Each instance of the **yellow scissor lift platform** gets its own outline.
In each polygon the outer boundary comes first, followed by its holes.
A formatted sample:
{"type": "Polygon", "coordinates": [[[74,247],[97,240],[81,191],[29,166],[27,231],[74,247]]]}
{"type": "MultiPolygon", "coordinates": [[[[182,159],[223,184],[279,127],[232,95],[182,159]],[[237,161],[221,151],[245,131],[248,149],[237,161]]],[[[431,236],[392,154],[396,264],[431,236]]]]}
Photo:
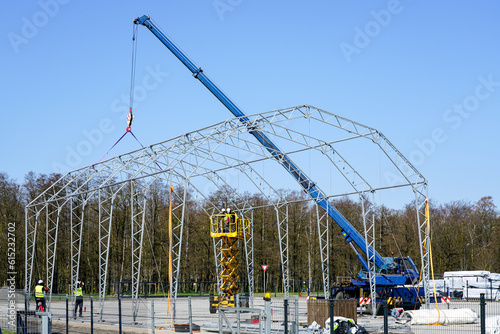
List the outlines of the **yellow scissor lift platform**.
{"type": "MultiPolygon", "coordinates": [[[[250,237],[250,223],[249,219],[240,219],[236,213],[211,215],[210,220],[210,229],[211,237],[221,239],[221,244],[220,248],[221,256],[220,263],[222,267],[222,272],[218,275],[222,280],[222,284],[217,295],[213,293],[210,296],[210,313],[215,313],[218,307],[234,307],[236,294],[239,292],[238,282],[239,278],[237,271],[239,264],[236,258],[239,252],[237,245],[239,240],[250,237]]],[[[245,296],[240,296],[240,306],[244,306],[248,307],[249,301],[245,296]]]]}

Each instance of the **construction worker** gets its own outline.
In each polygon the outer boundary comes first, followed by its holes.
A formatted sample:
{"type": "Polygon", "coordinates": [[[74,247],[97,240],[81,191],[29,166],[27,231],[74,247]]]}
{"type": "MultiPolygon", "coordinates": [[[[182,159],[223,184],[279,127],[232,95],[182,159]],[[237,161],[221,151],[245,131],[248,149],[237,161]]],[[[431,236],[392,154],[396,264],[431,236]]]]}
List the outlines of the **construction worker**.
{"type": "Polygon", "coordinates": [[[46,308],[46,306],[44,292],[49,290],[44,285],[44,284],[43,280],[39,280],[37,285],[35,287],[34,291],[36,306],[36,311],[38,311],[45,312],[46,308]]]}
{"type": "Polygon", "coordinates": [[[231,215],[232,213],[230,208],[227,208],[226,211],[226,215],[224,219],[224,233],[229,233],[229,228],[231,221],[231,215]]]}
{"type": "Polygon", "coordinates": [[[224,208],[222,208],[220,215],[225,215],[219,220],[220,224],[220,228],[219,233],[221,233],[225,232],[225,224],[226,216],[225,218],[226,213],[226,209],[224,208]]]}
{"type": "Polygon", "coordinates": [[[79,317],[83,316],[82,315],[83,303],[83,288],[84,282],[80,281],[78,281],[77,284],[76,295],[76,299],[74,311],[74,319],[76,319],[76,314],[79,307],[79,317]]]}
{"type": "Polygon", "coordinates": [[[304,280],[303,283],[302,288],[299,294],[299,297],[301,297],[301,294],[305,292],[307,292],[307,288],[306,283],[304,280]]]}

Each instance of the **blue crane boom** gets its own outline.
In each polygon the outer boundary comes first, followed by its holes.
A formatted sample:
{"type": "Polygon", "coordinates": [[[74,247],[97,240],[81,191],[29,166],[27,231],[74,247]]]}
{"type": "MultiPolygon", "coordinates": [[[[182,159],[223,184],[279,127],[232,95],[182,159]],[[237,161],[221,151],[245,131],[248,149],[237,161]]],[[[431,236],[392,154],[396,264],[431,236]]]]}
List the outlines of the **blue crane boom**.
{"type": "MultiPolygon", "coordinates": [[[[270,153],[292,176],[320,207],[322,207],[335,222],[341,227],[343,236],[348,243],[352,242],[359,247],[362,252],[366,252],[367,244],[365,240],[357,230],[352,225],[335,207],[328,203],[328,199],[326,195],[287,155],[283,153],[273,141],[264,133],[253,127],[250,120],[240,108],[211,81],[205,74],[202,69],[193,62],[151,21],[149,15],[145,15],[134,20],[134,23],[146,26],[192,73],[228,110],[244,124],[248,127],[249,131],[270,153]]],[[[370,246],[368,246],[368,252],[375,255],[375,262],[377,267],[381,268],[388,266],[383,257],[370,246]]],[[[361,254],[355,249],[356,255],[366,271],[369,270],[367,263],[361,254]]]]}

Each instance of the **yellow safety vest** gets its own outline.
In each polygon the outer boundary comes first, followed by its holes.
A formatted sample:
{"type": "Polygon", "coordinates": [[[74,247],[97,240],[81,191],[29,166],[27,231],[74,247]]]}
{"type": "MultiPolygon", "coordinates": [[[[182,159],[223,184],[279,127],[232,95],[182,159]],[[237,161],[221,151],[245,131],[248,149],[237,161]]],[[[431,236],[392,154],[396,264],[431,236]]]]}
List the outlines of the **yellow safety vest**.
{"type": "Polygon", "coordinates": [[[79,296],[83,296],[83,291],[81,287],[80,287],[78,289],[77,287],[76,293],[77,298],[79,296]]]}
{"type": "Polygon", "coordinates": [[[35,297],[38,298],[43,298],[44,296],[43,291],[43,287],[42,285],[38,285],[36,286],[35,287],[35,297]]]}

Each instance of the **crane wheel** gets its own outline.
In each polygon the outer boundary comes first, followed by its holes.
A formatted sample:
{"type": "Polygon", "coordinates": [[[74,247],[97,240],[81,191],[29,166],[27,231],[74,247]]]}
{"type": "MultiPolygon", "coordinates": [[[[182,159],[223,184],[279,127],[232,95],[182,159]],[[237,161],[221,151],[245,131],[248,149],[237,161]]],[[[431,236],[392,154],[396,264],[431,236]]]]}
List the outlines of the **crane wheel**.
{"type": "Polygon", "coordinates": [[[346,296],[344,292],[342,291],[338,291],[335,296],[335,299],[346,299],[346,296]]]}

